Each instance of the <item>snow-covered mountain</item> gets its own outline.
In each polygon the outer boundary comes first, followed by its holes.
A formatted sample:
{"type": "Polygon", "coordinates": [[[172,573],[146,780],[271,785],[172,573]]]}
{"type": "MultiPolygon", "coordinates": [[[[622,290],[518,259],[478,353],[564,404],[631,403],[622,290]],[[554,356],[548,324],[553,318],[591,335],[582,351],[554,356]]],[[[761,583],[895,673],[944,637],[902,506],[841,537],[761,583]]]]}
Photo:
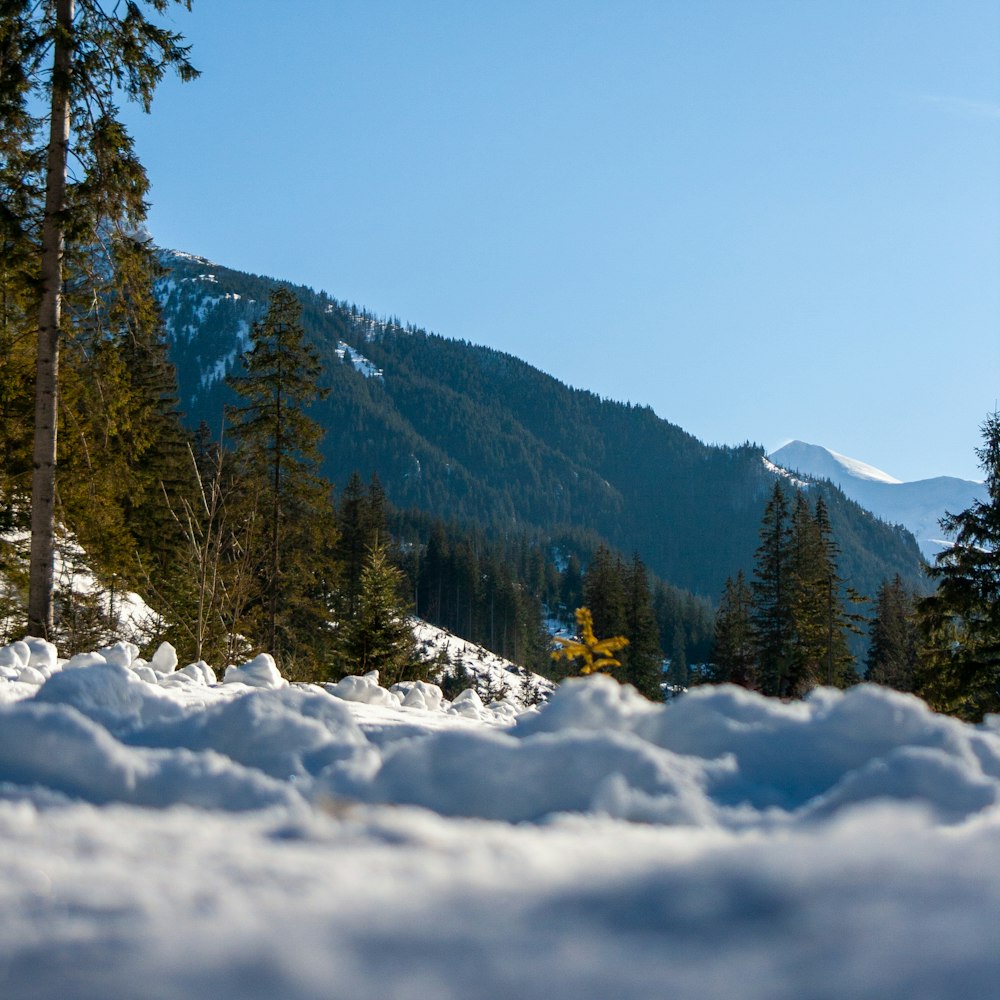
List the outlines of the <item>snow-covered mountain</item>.
{"type": "MultiPolygon", "coordinates": [[[[320,359],[328,395],[314,404],[309,413],[327,432],[321,444],[324,476],[340,491],[355,471],[366,481],[375,472],[389,501],[397,507],[495,531],[525,533],[561,544],[566,530],[626,553],[637,553],[656,577],[708,600],[717,600],[730,574],[752,571],[761,517],[776,476],[757,445],[710,446],[644,407],[621,403],[566,385],[518,358],[466,341],[441,337],[395,319],[378,319],[363,308],[302,286],[289,284],[302,305],[302,327],[320,359]]],[[[202,422],[217,434],[226,405],[235,402],[223,376],[232,372],[278,281],[188,254],[164,250],[160,258],[166,269],[157,289],[178,380],[180,407],[191,430],[202,422]]],[[[841,545],[841,570],[861,592],[874,593],[882,579],[897,573],[917,587],[923,573],[918,549],[907,533],[888,529],[843,499],[839,491],[823,485],[833,527],[841,545]]]]}
{"type": "Polygon", "coordinates": [[[822,447],[795,440],[777,450],[768,457],[778,466],[817,479],[829,479],[849,497],[885,521],[904,525],[916,538],[923,554],[930,559],[948,544],[938,524],[945,512],[956,513],[968,508],[976,499],[985,499],[985,487],[982,483],[946,476],[908,482],[904,482],[873,466],[822,447]]]}

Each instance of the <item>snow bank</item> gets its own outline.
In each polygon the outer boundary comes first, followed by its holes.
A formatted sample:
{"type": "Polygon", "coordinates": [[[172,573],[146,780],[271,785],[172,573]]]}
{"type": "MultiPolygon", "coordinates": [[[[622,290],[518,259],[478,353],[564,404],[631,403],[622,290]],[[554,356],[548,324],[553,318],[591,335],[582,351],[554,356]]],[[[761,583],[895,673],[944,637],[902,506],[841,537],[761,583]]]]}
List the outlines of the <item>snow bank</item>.
{"type": "Polygon", "coordinates": [[[357,775],[337,773],[328,778],[330,793],[365,801],[417,804],[444,815],[472,816],[509,822],[538,821],[560,812],[601,813],[623,819],[734,830],[814,821],[863,804],[891,800],[917,802],[943,822],[959,822],[994,806],[1000,797],[1000,738],[932,713],[919,700],[872,686],[861,686],[842,694],[826,688],[803,702],[786,705],[733,687],[700,688],[671,705],[654,706],[609,677],[568,680],[538,713],[524,717],[508,734],[480,730],[436,734],[385,748],[379,771],[359,782],[357,775]]]}
{"type": "Polygon", "coordinates": [[[785,704],[730,687],[697,689],[665,706],[654,706],[604,676],[565,682],[538,711],[484,705],[472,691],[449,704],[434,685],[411,683],[386,692],[372,675],[325,686],[288,684],[260,657],[218,684],[199,664],[178,669],[168,650],[141,664],[126,643],[61,663],[36,643],[0,648],[0,970],[5,996],[65,996],[125,1000],[141,993],[161,1000],[208,995],[224,1000],[329,997],[462,1000],[514,996],[531,1000],[730,996],[759,1000],[838,997],[902,1000],[993,995],[1000,970],[993,929],[1000,902],[1000,719],[975,727],[935,715],[916,698],[866,686],[785,704]]]}
{"type": "MultiPolygon", "coordinates": [[[[542,822],[559,813],[599,814],[627,820],[738,830],[815,822],[872,802],[915,802],[943,823],[958,823],[990,810],[1000,801],[1000,724],[974,728],[933,713],[918,699],[865,684],[843,693],[821,688],[804,701],[785,704],[733,687],[703,687],[668,705],[655,706],[606,677],[567,680],[541,709],[520,715],[512,701],[485,706],[473,688],[448,703],[435,685],[420,683],[382,689],[376,672],[319,687],[289,687],[267,654],[228,670],[221,686],[206,663],[177,669],[170,650],[157,652],[148,668],[154,683],[133,667],[137,650],[125,642],[60,663],[46,643],[30,641],[0,651],[0,662],[18,661],[8,682],[21,697],[1,699],[3,727],[26,744],[43,747],[57,731],[71,734],[78,755],[117,773],[124,758],[136,776],[149,764],[128,756],[124,748],[209,755],[294,785],[302,801],[332,798],[361,802],[420,806],[443,815],[513,822],[542,822]],[[43,679],[33,687],[21,680],[33,670],[43,679]]],[[[55,782],[51,788],[95,802],[134,801],[135,778],[105,786],[96,774],[92,794],[86,782],[55,782]]],[[[227,802],[231,778],[213,762],[196,766],[200,801],[210,773],[217,773],[227,802]]],[[[46,784],[48,771],[6,772],[0,759],[0,780],[46,784]]],[[[174,790],[157,803],[150,784],[142,801],[163,806],[178,800],[174,790]]]]}

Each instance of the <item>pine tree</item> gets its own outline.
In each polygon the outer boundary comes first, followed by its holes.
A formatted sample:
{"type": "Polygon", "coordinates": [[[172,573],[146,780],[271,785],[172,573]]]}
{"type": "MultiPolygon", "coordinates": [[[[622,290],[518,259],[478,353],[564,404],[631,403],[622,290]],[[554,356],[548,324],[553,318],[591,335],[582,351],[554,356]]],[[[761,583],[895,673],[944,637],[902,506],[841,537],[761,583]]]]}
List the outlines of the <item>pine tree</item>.
{"type": "Polygon", "coordinates": [[[365,673],[377,669],[381,685],[386,687],[403,680],[421,678],[423,670],[418,658],[412,628],[406,617],[406,603],[402,595],[405,579],[403,573],[390,562],[385,544],[379,541],[371,547],[361,575],[361,585],[355,613],[342,624],[344,665],[347,673],[365,673]]]}
{"type": "MultiPolygon", "coordinates": [[[[0,51],[4,56],[0,87],[0,132],[3,136],[0,181],[12,196],[4,199],[2,231],[12,262],[30,278],[37,334],[28,619],[30,631],[44,635],[52,633],[56,503],[57,429],[60,387],[59,364],[64,318],[64,263],[75,254],[86,253],[99,241],[102,226],[133,233],[144,217],[147,180],[114,103],[118,91],[149,110],[153,92],[169,67],[186,80],[196,76],[179,35],[155,25],[142,12],[141,0],[107,12],[98,0],[59,0],[42,4],[11,0],[0,23],[0,51]],[[45,117],[33,118],[28,108],[45,107],[45,117]],[[74,159],[74,178],[67,172],[70,158],[74,159]]],[[[148,5],[162,15],[169,0],[149,0],[148,5]]]]}
{"type": "Polygon", "coordinates": [[[788,660],[787,692],[801,695],[818,683],[827,646],[827,624],[828,566],[821,536],[804,494],[797,491],[791,515],[791,533],[788,564],[788,589],[790,608],[790,654],[788,660]]]}
{"type": "MultiPolygon", "coordinates": [[[[781,485],[777,483],[763,518],[752,593],[751,617],[756,638],[760,684],[764,693],[785,697],[800,696],[820,682],[844,687],[858,680],[846,640],[847,631],[857,631],[856,616],[846,611],[842,594],[843,581],[837,572],[837,547],[833,539],[826,507],[820,496],[813,513],[803,492],[797,493],[791,514],[781,485]]],[[[848,590],[852,602],[856,596],[848,590]]]]}
{"type": "Polygon", "coordinates": [[[195,484],[188,448],[188,436],[180,421],[174,368],[167,359],[165,339],[151,284],[160,271],[148,249],[111,231],[104,236],[100,251],[68,263],[64,303],[72,324],[64,339],[60,417],[60,520],[71,527],[111,594],[125,586],[149,593],[155,602],[173,604],[183,584],[175,561],[185,542],[171,510],[193,495],[195,484]]]}
{"type": "MultiPolygon", "coordinates": [[[[827,508],[821,495],[817,500],[812,513],[804,494],[797,495],[792,516],[792,533],[790,559],[792,646],[790,677],[792,693],[801,694],[819,683],[841,687],[848,686],[858,680],[846,638],[848,632],[858,632],[857,623],[859,616],[847,613],[842,595],[844,582],[837,572],[838,548],[833,538],[827,508]]],[[[853,602],[858,598],[848,589],[848,597],[853,602]]]]}
{"type": "Polygon", "coordinates": [[[356,470],[351,475],[341,495],[337,509],[337,527],[338,531],[337,556],[342,568],[339,608],[340,613],[349,617],[355,613],[360,587],[361,577],[367,560],[368,550],[374,539],[369,537],[366,530],[365,503],[364,491],[360,475],[356,470]]]}
{"type": "Polygon", "coordinates": [[[266,317],[253,327],[254,348],[244,356],[245,374],[230,376],[228,382],[244,402],[228,410],[232,436],[246,471],[246,482],[257,487],[246,499],[260,521],[256,562],[259,584],[256,602],[261,640],[280,662],[308,645],[315,655],[329,646],[335,536],[334,517],[329,485],[320,477],[318,444],[323,430],[306,412],[306,405],[325,394],[318,381],[321,370],[315,350],[305,342],[300,319],[301,308],[291,290],[280,286],[273,292],[266,317]]]}
{"type": "Polygon", "coordinates": [[[620,557],[614,557],[608,548],[601,544],[586,570],[583,583],[584,600],[592,616],[594,631],[599,635],[615,635],[624,634],[626,627],[626,602],[624,570],[620,557]]]}
{"type": "Polygon", "coordinates": [[[752,594],[741,569],[735,579],[731,578],[727,580],[716,618],[714,656],[714,680],[721,683],[730,682],[753,690],[759,686],[755,638],[751,618],[752,594]]]}
{"type": "Polygon", "coordinates": [[[751,586],[753,596],[752,617],[756,639],[762,692],[772,695],[786,696],[792,693],[792,635],[791,532],[787,499],[780,483],[776,483],[762,520],[760,545],[757,551],[754,580],[751,586]]]}
{"type": "Polygon", "coordinates": [[[624,634],[630,642],[622,654],[621,679],[632,685],[649,700],[662,701],[662,665],[663,655],[659,645],[658,629],[652,607],[648,575],[645,565],[636,553],[626,574],[625,585],[625,625],[624,634]]]}
{"type": "Polygon", "coordinates": [[[975,451],[985,474],[986,496],[961,513],[945,515],[940,524],[953,541],[950,547],[939,554],[929,574],[937,581],[936,592],[921,602],[918,608],[922,643],[917,691],[935,708],[971,721],[980,721],[986,712],[1000,712],[1000,411],[988,415],[981,428],[984,444],[975,451]]]}
{"type": "Polygon", "coordinates": [[[823,594],[821,615],[825,632],[821,650],[821,681],[829,686],[845,688],[858,681],[855,659],[848,646],[847,637],[850,632],[859,636],[862,632],[860,625],[865,619],[860,613],[850,611],[849,606],[862,604],[867,600],[848,585],[838,573],[839,547],[834,539],[826,503],[820,495],[815,504],[814,519],[819,541],[822,570],[817,580],[823,594]]]}
{"type": "Polygon", "coordinates": [[[571,553],[561,576],[559,591],[559,601],[563,612],[569,614],[574,609],[584,604],[583,589],[583,576],[579,559],[576,554],[571,553]]]}
{"type": "Polygon", "coordinates": [[[918,640],[913,596],[906,589],[898,573],[891,581],[884,581],[876,596],[874,615],[870,627],[870,642],[866,660],[865,680],[906,692],[914,691],[918,640]]]}

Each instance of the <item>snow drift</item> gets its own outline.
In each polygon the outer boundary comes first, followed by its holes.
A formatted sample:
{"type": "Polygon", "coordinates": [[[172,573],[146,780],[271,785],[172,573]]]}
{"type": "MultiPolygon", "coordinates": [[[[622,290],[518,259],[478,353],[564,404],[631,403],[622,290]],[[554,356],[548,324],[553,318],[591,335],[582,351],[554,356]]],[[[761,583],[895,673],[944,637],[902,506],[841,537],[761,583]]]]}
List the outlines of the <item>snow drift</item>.
{"type": "Polygon", "coordinates": [[[373,675],[337,685],[287,685],[266,658],[229,670],[220,684],[205,666],[178,669],[166,650],[145,665],[126,643],[64,662],[38,641],[0,648],[0,980],[5,996],[289,998],[652,997],[965,997],[992,993],[1000,967],[991,934],[1000,899],[1000,724],[973,727],[932,713],[917,699],[870,686],[817,692],[788,705],[730,687],[702,688],[660,707],[602,676],[565,682],[541,708],[521,712],[511,701],[485,707],[471,691],[450,704],[432,684],[384,690],[373,675]]]}

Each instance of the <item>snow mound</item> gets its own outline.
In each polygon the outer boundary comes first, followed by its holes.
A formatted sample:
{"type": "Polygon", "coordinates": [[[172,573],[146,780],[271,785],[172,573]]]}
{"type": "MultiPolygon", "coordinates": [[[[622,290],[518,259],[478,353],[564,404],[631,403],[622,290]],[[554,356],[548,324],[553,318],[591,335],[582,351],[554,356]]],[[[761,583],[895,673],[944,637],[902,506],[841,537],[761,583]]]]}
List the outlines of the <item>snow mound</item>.
{"type": "MultiPolygon", "coordinates": [[[[371,802],[419,805],[444,815],[477,817],[508,822],[540,821],[561,812],[600,813],[623,819],[736,830],[811,822],[870,802],[892,800],[918,803],[944,822],[960,822],[1000,802],[1000,742],[995,734],[936,715],[917,699],[867,685],[842,693],[822,688],[806,701],[786,705],[734,687],[699,688],[668,706],[655,706],[606,677],[565,681],[547,705],[506,732],[483,730],[436,733],[385,747],[378,772],[363,775],[342,771],[325,778],[329,794],[371,802]]],[[[462,700],[475,712],[475,692],[468,691],[452,707],[453,712],[462,700]]]]}
{"type": "MultiPolygon", "coordinates": [[[[515,823],[538,822],[565,812],[730,830],[811,823],[877,801],[917,803],[944,823],[958,823],[985,812],[1000,802],[1000,724],[993,720],[978,729],[932,713],[921,700],[867,684],[842,692],[819,688],[803,701],[786,704],[731,686],[697,688],[669,705],[654,705],[605,676],[567,680],[540,709],[526,712],[511,698],[485,706],[475,689],[466,689],[450,704],[436,685],[420,682],[382,689],[376,672],[321,686],[289,686],[266,653],[228,671],[221,686],[208,664],[196,663],[163,674],[141,665],[127,642],[53,664],[51,652],[37,642],[0,649],[0,661],[39,664],[7,668],[7,722],[26,738],[32,726],[70,732],[81,748],[90,733],[92,746],[74,758],[120,771],[125,747],[204,756],[193,798],[201,800],[219,759],[275,780],[292,781],[304,801],[331,797],[369,803],[416,805],[438,813],[515,823]]],[[[97,800],[135,801],[132,796],[104,791],[97,800]]],[[[46,746],[53,733],[39,731],[33,742],[46,746]]],[[[223,799],[232,775],[222,768],[223,799]]],[[[65,783],[55,782],[52,790],[67,794],[65,783]]],[[[163,802],[186,799],[175,790],[163,802]]],[[[181,784],[183,768],[171,772],[181,784]]],[[[160,669],[172,659],[163,652],[160,669]]]]}
{"type": "Polygon", "coordinates": [[[434,684],[408,683],[386,692],[373,674],[323,686],[278,684],[267,658],[257,657],[220,684],[204,663],[176,669],[167,652],[147,665],[118,644],[62,662],[25,642],[0,649],[0,958],[5,996],[131,998],[137,993],[172,1000],[201,995],[226,1000],[350,998],[586,1000],[738,996],[752,1000],[822,996],[886,1000],[991,996],[1000,973],[993,928],[1000,892],[1000,717],[976,727],[936,715],[918,699],[871,686],[819,691],[789,705],[733,687],[698,688],[665,705],[653,705],[605,676],[568,680],[540,708],[524,711],[511,699],[487,706],[472,688],[449,703],[434,684]]]}
{"type": "Polygon", "coordinates": [[[335,683],[325,685],[325,689],[331,694],[346,701],[397,708],[402,704],[400,697],[392,691],[381,688],[378,683],[379,677],[377,670],[363,675],[348,675],[335,683]]]}
{"type": "Polygon", "coordinates": [[[226,669],[224,677],[224,684],[239,683],[254,687],[274,689],[286,686],[287,682],[281,675],[272,656],[266,653],[262,653],[250,661],[240,666],[231,665],[226,669]]]}

